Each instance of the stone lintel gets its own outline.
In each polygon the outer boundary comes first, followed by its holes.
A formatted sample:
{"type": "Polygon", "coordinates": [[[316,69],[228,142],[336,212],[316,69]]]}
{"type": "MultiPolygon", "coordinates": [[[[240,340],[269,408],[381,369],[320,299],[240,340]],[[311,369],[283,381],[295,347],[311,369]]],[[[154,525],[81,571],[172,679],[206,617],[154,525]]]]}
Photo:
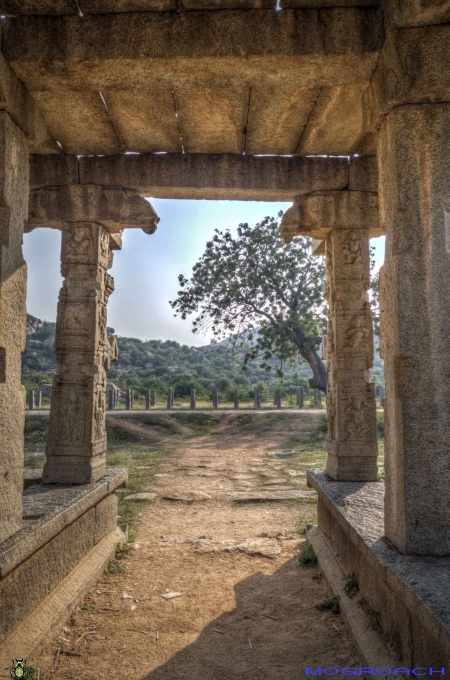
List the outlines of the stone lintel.
{"type": "Polygon", "coordinates": [[[398,552],[384,537],[384,482],[333,482],[323,470],[314,469],[307,472],[307,484],[318,492],[318,519],[321,530],[328,538],[346,576],[355,573],[361,594],[372,609],[377,612],[377,619],[383,630],[394,642],[405,666],[419,660],[421,665],[437,668],[448,665],[450,658],[450,557],[405,556],[398,552]]]}
{"type": "Polygon", "coordinates": [[[37,551],[65,528],[111,493],[116,489],[126,484],[128,476],[127,468],[108,469],[106,475],[99,481],[92,484],[72,486],[42,485],[33,485],[23,493],[23,513],[24,525],[22,529],[0,545],[0,578],[4,577],[25,560],[37,551]]]}
{"type": "Polygon", "coordinates": [[[361,191],[336,191],[332,192],[320,192],[304,196],[298,196],[294,201],[294,205],[284,213],[280,227],[280,232],[285,242],[289,243],[294,236],[301,235],[323,240],[335,229],[369,229],[370,237],[378,236],[383,233],[379,220],[378,205],[378,197],[376,193],[361,191]]]}
{"type": "Polygon", "coordinates": [[[111,186],[106,187],[93,184],[84,185],[49,186],[31,191],[29,203],[29,213],[27,231],[31,231],[34,227],[47,227],[62,229],[66,223],[89,222],[95,222],[104,226],[110,234],[120,232],[125,228],[141,228],[150,235],[156,231],[159,218],[150,203],[139,195],[135,190],[111,186]]]}
{"type": "Polygon", "coordinates": [[[249,80],[262,74],[285,76],[309,87],[319,78],[324,86],[368,82],[384,40],[383,14],[379,7],[333,7],[325,9],[288,9],[278,12],[268,9],[219,9],[213,12],[131,12],[115,14],[85,16],[81,23],[78,16],[51,17],[47,16],[11,17],[2,28],[2,48],[6,58],[26,85],[39,72],[39,90],[43,90],[52,83],[61,82],[60,69],[64,73],[63,78],[70,86],[101,90],[106,78],[106,88],[144,86],[151,82],[170,83],[175,87],[185,75],[192,84],[216,77],[249,80]]]}
{"type": "Polygon", "coordinates": [[[0,52],[0,110],[5,110],[16,124],[23,132],[27,138],[30,150],[32,153],[60,154],[61,150],[49,132],[47,125],[43,116],[29,92],[15,74],[0,52]]]}
{"type": "Polygon", "coordinates": [[[51,156],[45,155],[30,155],[30,188],[35,189],[47,186],[82,185],[95,185],[125,187],[137,190],[140,194],[157,198],[223,200],[291,201],[298,195],[320,191],[345,189],[349,182],[349,164],[346,158],[259,156],[235,154],[217,154],[187,153],[149,154],[125,154],[106,156],[87,156],[78,158],[74,155],[51,156]]]}

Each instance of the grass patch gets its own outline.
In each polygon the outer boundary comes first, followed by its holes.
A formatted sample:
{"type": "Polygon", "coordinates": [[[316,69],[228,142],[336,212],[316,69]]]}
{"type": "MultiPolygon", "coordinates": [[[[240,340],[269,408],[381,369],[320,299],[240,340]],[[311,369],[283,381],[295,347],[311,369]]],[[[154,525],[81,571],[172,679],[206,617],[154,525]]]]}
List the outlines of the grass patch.
{"type": "Polygon", "coordinates": [[[25,451],[36,452],[44,451],[48,436],[49,420],[48,416],[25,415],[25,422],[24,432],[25,440],[25,451]]]}
{"type": "Polygon", "coordinates": [[[330,610],[332,614],[337,615],[340,613],[339,596],[334,596],[323,601],[314,606],[319,610],[330,610]]]}
{"type": "Polygon", "coordinates": [[[106,431],[107,435],[108,449],[127,444],[134,443],[140,443],[142,440],[138,437],[140,436],[127,432],[118,426],[110,425],[106,420],[106,431]]]}
{"type": "Polygon", "coordinates": [[[218,417],[204,413],[180,413],[172,416],[176,421],[185,427],[188,427],[194,435],[203,434],[210,434],[216,432],[219,428],[221,420],[218,417]]]}
{"type": "Polygon", "coordinates": [[[343,590],[346,595],[350,598],[352,598],[359,589],[358,583],[356,577],[356,576],[353,572],[348,582],[345,583],[343,590]]]}
{"type": "Polygon", "coordinates": [[[312,545],[308,544],[301,552],[298,558],[299,564],[304,567],[311,566],[316,567],[318,561],[312,545]]]}
{"type": "MultiPolygon", "coordinates": [[[[155,447],[150,444],[141,442],[137,445],[134,441],[128,444],[125,443],[121,446],[113,445],[111,450],[107,451],[107,467],[128,467],[128,478],[127,489],[119,492],[118,524],[125,523],[132,525],[136,520],[139,510],[146,501],[134,500],[127,500],[126,496],[146,490],[153,479],[153,475],[157,472],[160,461],[168,452],[164,449],[155,447]]],[[[135,435],[127,435],[133,437],[135,435]]]]}
{"type": "Polygon", "coordinates": [[[252,434],[258,436],[263,435],[277,427],[282,423],[292,422],[292,414],[284,414],[277,411],[263,414],[237,414],[236,418],[234,422],[235,426],[235,430],[234,434],[238,435],[245,434],[252,434]]]}
{"type": "Polygon", "coordinates": [[[376,415],[377,421],[377,437],[383,439],[384,437],[384,412],[378,412],[378,410],[376,415]]]}
{"type": "Polygon", "coordinates": [[[181,434],[182,431],[175,419],[173,417],[156,414],[138,414],[131,416],[128,420],[131,422],[136,422],[149,428],[154,429],[157,433],[165,435],[174,435],[181,434]]]}
{"type": "Polygon", "coordinates": [[[119,561],[115,559],[110,559],[107,566],[108,572],[113,574],[117,573],[121,570],[121,566],[119,561]]]}

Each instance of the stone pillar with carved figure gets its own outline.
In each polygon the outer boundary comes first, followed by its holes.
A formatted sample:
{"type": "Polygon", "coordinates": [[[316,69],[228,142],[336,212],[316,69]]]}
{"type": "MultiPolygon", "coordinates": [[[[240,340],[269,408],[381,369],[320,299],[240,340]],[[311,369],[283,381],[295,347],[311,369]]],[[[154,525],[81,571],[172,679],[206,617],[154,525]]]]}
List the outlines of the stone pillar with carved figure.
{"type": "Polygon", "coordinates": [[[106,398],[106,374],[110,361],[116,353],[115,339],[107,337],[107,301],[114,288],[114,281],[107,271],[112,265],[112,253],[110,249],[108,232],[101,224],[88,222],[66,223],[62,231],[61,270],[64,280],[59,296],[55,347],[58,367],[53,383],[50,414],[49,433],[43,477],[44,484],[84,484],[96,482],[104,476],[106,467],[106,437],[105,420],[106,398]]]}
{"type": "Polygon", "coordinates": [[[327,369],[329,373],[327,396],[328,434],[326,443],[327,455],[327,472],[332,479],[339,481],[375,481],[377,477],[376,403],[374,385],[371,381],[371,370],[373,363],[373,339],[372,318],[368,293],[370,282],[369,229],[333,229],[326,239],[326,255],[327,281],[324,296],[328,300],[329,314],[326,349],[327,369]]]}

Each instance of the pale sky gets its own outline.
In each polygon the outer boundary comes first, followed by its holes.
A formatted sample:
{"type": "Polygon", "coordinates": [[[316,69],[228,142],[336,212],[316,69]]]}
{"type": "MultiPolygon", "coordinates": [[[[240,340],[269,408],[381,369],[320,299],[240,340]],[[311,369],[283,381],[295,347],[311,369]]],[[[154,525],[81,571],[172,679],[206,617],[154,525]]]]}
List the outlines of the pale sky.
{"type": "MultiPolygon", "coordinates": [[[[179,286],[177,276],[181,273],[189,278],[193,266],[202,254],[207,241],[211,239],[215,228],[222,230],[229,228],[234,235],[240,222],[255,224],[268,215],[275,217],[279,210],[286,210],[292,204],[237,201],[214,201],[149,199],[161,219],[155,234],[149,236],[136,228],[124,231],[123,250],[114,252],[114,263],[110,272],[115,280],[115,290],[108,303],[108,326],[113,327],[118,335],[146,339],[172,340],[194,346],[209,344],[209,337],[193,335],[191,321],[173,317],[173,311],[167,301],[175,299],[179,286]]],[[[41,228],[24,235],[24,256],[28,265],[28,284],[27,307],[30,314],[49,321],[55,321],[58,293],[61,285],[60,266],[60,231],[41,228]]],[[[375,239],[377,268],[382,264],[384,253],[384,238],[375,239]]]]}

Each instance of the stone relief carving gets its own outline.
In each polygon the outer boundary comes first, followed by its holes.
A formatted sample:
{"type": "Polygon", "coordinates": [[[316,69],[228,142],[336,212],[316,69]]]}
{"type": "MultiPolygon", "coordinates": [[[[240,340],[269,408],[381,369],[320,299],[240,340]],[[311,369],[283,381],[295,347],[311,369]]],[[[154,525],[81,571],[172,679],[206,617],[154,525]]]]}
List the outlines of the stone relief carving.
{"type": "Polygon", "coordinates": [[[61,329],[70,331],[83,330],[86,328],[87,318],[87,312],[86,308],[80,305],[74,305],[66,304],[63,313],[61,324],[61,329]]]}
{"type": "Polygon", "coordinates": [[[371,331],[368,327],[368,323],[365,317],[357,316],[352,319],[347,330],[345,332],[345,344],[349,347],[367,349],[369,337],[371,331]]]}
{"type": "Polygon", "coordinates": [[[65,230],[65,256],[77,256],[86,254],[93,245],[91,229],[87,226],[77,226],[65,230]]]}
{"type": "Polygon", "coordinates": [[[356,264],[361,264],[363,260],[363,256],[362,241],[357,231],[351,231],[347,239],[343,242],[342,247],[342,251],[344,258],[344,262],[351,265],[356,264]]]}
{"type": "Polygon", "coordinates": [[[345,406],[344,411],[346,418],[344,428],[347,435],[346,439],[363,439],[371,433],[370,418],[371,413],[369,404],[363,399],[357,396],[353,396],[345,406]]]}

